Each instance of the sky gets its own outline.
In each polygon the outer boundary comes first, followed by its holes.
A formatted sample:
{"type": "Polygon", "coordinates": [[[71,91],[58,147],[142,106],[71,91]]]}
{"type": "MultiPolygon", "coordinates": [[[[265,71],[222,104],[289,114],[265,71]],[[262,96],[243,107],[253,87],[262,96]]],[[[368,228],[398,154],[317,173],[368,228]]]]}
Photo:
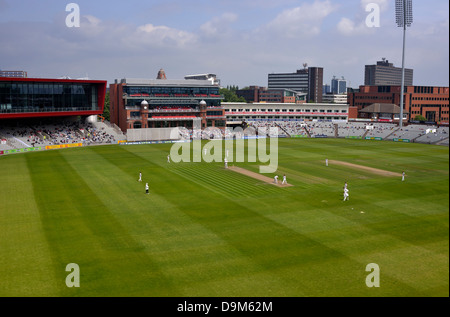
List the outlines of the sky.
{"type": "MultiPolygon", "coordinates": [[[[183,79],[186,74],[215,73],[223,86],[236,85],[241,88],[254,85],[267,87],[268,73],[292,73],[303,67],[303,63],[324,69],[324,84],[330,84],[332,76],[345,78],[351,88],[364,84],[364,66],[375,64],[384,57],[396,66],[401,68],[403,31],[395,22],[395,0],[152,0],[108,1],[104,0],[0,0],[0,70],[23,70],[28,72],[28,77],[58,78],[63,76],[104,80],[112,84],[116,78],[140,78],[155,79],[159,70],[163,68],[168,79],[183,79]],[[79,7],[80,27],[70,27],[77,12],[65,6],[73,2],[79,7]]],[[[414,69],[413,85],[449,86],[449,5],[447,0],[413,0],[413,24],[406,29],[405,67],[414,69]]]]}

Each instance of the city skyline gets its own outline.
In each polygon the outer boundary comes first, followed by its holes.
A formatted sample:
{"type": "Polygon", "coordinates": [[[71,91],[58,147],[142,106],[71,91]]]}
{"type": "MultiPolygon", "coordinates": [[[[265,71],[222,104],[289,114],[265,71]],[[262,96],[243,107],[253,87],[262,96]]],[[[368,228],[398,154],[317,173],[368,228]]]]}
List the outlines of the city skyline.
{"type": "MultiPolygon", "coordinates": [[[[66,11],[67,2],[52,0],[35,1],[25,0],[0,0],[0,40],[3,46],[0,52],[0,70],[26,70],[29,77],[56,78],[66,76],[73,78],[88,77],[95,80],[106,80],[110,83],[119,78],[154,78],[162,67],[165,71],[168,79],[182,79],[185,75],[201,73],[215,73],[223,86],[236,85],[241,88],[249,85],[267,86],[267,76],[271,73],[291,73],[303,67],[303,62],[312,67],[324,67],[324,83],[328,83],[334,75],[346,78],[349,87],[357,87],[364,84],[364,66],[373,64],[385,57],[397,67],[401,67],[402,33],[395,23],[395,4],[394,0],[329,1],[314,0],[300,1],[288,0],[272,1],[222,0],[211,2],[201,1],[145,1],[132,0],[127,2],[95,1],[75,1],[80,10],[80,27],[68,27],[65,20],[71,12],[66,11]],[[365,19],[372,13],[365,10],[371,3],[379,7],[379,26],[369,27],[365,19]]],[[[414,22],[407,32],[405,67],[414,69],[414,85],[449,86],[449,17],[449,4],[445,1],[435,0],[425,2],[413,1],[414,22]]]]}

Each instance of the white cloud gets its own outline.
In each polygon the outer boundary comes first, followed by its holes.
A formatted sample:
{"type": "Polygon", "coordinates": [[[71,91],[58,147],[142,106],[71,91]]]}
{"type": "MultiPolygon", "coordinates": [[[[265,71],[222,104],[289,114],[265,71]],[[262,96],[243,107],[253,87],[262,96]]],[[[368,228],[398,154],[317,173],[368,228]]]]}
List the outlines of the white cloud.
{"type": "Polygon", "coordinates": [[[165,45],[182,47],[187,45],[196,41],[196,35],[192,33],[185,31],[172,28],[165,26],[155,26],[152,24],[147,24],[138,27],[136,31],[132,36],[135,36],[135,41],[139,42],[143,42],[152,45],[165,45]]]}
{"type": "Polygon", "coordinates": [[[357,24],[354,21],[344,17],[339,22],[337,26],[337,29],[340,34],[348,36],[353,35],[358,35],[369,34],[373,32],[373,28],[368,28],[364,22],[357,24]]]}
{"type": "Polygon", "coordinates": [[[215,17],[211,20],[201,25],[200,29],[203,34],[208,37],[213,37],[219,35],[223,35],[229,32],[229,25],[237,20],[238,16],[233,13],[227,12],[218,17],[215,17]]]}
{"type": "Polygon", "coordinates": [[[267,24],[267,29],[288,37],[308,36],[314,36],[320,33],[321,26],[323,19],[336,10],[337,6],[331,4],[328,0],[324,1],[316,0],[312,3],[304,3],[298,7],[285,10],[281,13],[273,20],[267,24]]]}

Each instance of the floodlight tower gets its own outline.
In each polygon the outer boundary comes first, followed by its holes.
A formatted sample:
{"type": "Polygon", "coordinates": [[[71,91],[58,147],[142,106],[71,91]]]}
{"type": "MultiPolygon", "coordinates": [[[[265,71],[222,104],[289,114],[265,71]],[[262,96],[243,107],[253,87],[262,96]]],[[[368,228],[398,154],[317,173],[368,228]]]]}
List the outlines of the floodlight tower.
{"type": "Polygon", "coordinates": [[[400,103],[400,114],[399,127],[401,128],[403,125],[403,113],[404,91],[404,65],[405,47],[405,43],[406,27],[409,27],[413,21],[412,8],[412,0],[395,0],[396,16],[396,22],[398,27],[403,27],[403,39],[402,62],[402,75],[401,80],[400,103]]]}

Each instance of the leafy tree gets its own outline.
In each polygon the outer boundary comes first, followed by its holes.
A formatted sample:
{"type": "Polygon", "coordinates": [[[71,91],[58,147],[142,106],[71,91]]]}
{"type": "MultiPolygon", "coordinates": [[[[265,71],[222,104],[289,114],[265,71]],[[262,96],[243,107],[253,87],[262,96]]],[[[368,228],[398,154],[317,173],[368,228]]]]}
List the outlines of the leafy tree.
{"type": "Polygon", "coordinates": [[[102,116],[106,119],[104,120],[110,121],[110,101],[109,92],[107,92],[105,98],[104,106],[104,110],[102,116]]]}
{"type": "Polygon", "coordinates": [[[235,91],[237,86],[227,86],[227,88],[221,88],[219,91],[220,94],[224,96],[224,98],[223,102],[246,102],[245,98],[237,96],[235,91]]]}
{"type": "Polygon", "coordinates": [[[414,118],[415,121],[426,121],[427,119],[421,115],[416,115],[414,118]]]}

